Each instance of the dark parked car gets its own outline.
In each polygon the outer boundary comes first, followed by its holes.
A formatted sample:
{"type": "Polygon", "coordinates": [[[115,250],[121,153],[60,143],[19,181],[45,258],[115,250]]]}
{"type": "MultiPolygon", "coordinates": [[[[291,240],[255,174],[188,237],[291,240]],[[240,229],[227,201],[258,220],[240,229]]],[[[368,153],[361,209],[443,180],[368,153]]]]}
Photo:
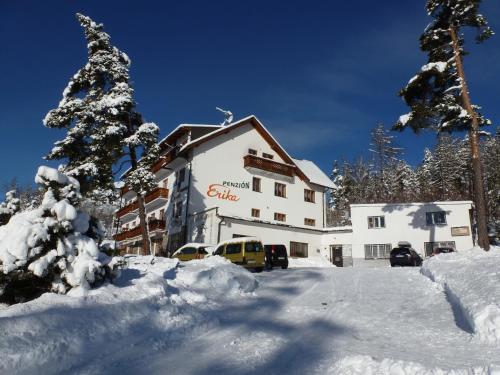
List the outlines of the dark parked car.
{"type": "Polygon", "coordinates": [[[434,249],[431,255],[429,256],[433,256],[438,254],[447,253],[451,253],[455,251],[453,248],[449,247],[439,247],[435,249],[434,249]]]}
{"type": "Polygon", "coordinates": [[[397,247],[392,250],[390,254],[390,261],[391,267],[402,266],[421,266],[422,262],[422,259],[414,249],[407,247],[397,247]]]}
{"type": "Polygon", "coordinates": [[[288,263],[287,250],[285,245],[275,244],[268,245],[264,245],[265,252],[266,258],[266,267],[270,269],[280,266],[283,270],[284,269],[288,268],[288,263]]]}

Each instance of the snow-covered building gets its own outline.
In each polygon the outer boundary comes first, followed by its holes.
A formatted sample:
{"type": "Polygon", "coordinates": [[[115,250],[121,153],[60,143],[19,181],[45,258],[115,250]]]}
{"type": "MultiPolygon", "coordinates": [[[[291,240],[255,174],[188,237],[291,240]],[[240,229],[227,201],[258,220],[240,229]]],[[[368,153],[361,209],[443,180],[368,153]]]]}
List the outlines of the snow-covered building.
{"type": "MultiPolygon", "coordinates": [[[[166,250],[170,252],[186,242],[199,242],[214,243],[238,236],[257,235],[267,243],[286,243],[292,255],[309,256],[312,248],[319,249],[325,225],[325,194],[334,184],[312,161],[293,159],[275,139],[256,117],[251,116],[226,126],[210,125],[180,125],[160,142],[162,153],[161,158],[153,167],[159,186],[145,197],[150,233],[154,251],[166,250]]],[[[117,213],[121,230],[115,237],[119,242],[119,247],[131,251],[137,251],[141,246],[140,231],[135,194],[126,187],[122,190],[124,205],[117,213]]]]}
{"type": "Polygon", "coordinates": [[[473,243],[471,231],[471,219],[472,201],[446,201],[444,202],[418,203],[364,204],[354,204],[350,206],[352,224],[350,233],[340,234],[324,234],[323,244],[329,247],[328,256],[333,262],[335,257],[352,262],[356,265],[365,260],[370,261],[389,258],[390,251],[401,241],[409,242],[412,246],[422,257],[429,256],[436,247],[451,247],[457,250],[466,250],[473,247],[473,243]]]}
{"type": "MultiPolygon", "coordinates": [[[[312,257],[322,255],[338,264],[349,265],[359,259],[385,258],[389,248],[403,240],[410,241],[417,250],[437,244],[454,242],[458,249],[472,247],[469,216],[470,202],[446,202],[431,204],[391,205],[352,205],[352,227],[326,228],[327,191],[334,187],[333,183],[312,161],[293,159],[254,115],[225,126],[182,124],[161,141],[162,156],[153,167],[159,186],[145,197],[147,217],[152,248],[155,253],[170,253],[186,242],[201,242],[213,244],[239,236],[258,236],[266,243],[285,244],[291,256],[312,257]],[[445,216],[445,222],[435,222],[433,226],[425,226],[427,212],[432,213],[431,219],[441,220],[441,210],[445,216]]],[[[117,213],[119,232],[115,237],[119,248],[127,252],[139,252],[142,247],[135,193],[124,187],[122,191],[123,205],[117,213]]]]}

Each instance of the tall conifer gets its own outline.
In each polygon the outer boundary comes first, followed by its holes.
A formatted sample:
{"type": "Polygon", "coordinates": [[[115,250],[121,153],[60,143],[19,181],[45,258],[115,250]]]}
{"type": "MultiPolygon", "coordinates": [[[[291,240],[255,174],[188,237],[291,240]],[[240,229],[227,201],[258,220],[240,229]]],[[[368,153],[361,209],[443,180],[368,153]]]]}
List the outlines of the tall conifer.
{"type": "Polygon", "coordinates": [[[479,150],[479,126],[491,123],[480,114],[480,108],[471,103],[462,60],[465,53],[464,47],[465,39],[461,31],[465,28],[474,28],[477,32],[476,41],[480,43],[489,38],[493,33],[486,20],[479,12],[480,0],[426,0],[426,10],[433,19],[420,38],[420,47],[428,56],[428,62],[415,77],[410,80],[400,94],[411,109],[410,113],[401,116],[395,125],[395,129],[403,129],[409,126],[415,131],[425,128],[432,128],[440,132],[449,131],[469,130],[471,154],[474,176],[474,199],[476,211],[478,243],[485,250],[489,249],[486,220],[486,208],[479,150]]]}

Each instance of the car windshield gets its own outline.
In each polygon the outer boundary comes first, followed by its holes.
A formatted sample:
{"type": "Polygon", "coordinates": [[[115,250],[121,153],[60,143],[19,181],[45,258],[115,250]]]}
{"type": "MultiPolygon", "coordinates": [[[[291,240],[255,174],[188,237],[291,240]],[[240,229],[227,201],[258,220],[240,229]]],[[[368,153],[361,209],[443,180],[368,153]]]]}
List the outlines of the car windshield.
{"type": "Polygon", "coordinates": [[[196,248],[192,247],[187,247],[181,250],[182,255],[183,254],[195,254],[196,252],[196,248]]]}

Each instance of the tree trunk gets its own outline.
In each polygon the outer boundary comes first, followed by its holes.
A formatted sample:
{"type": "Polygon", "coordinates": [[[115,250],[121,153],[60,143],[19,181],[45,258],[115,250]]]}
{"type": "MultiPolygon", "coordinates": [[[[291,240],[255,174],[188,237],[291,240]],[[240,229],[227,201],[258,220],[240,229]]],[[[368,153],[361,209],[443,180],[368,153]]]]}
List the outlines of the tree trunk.
{"type": "Polygon", "coordinates": [[[461,57],[460,48],[455,27],[450,27],[450,33],[453,45],[455,62],[458,74],[461,80],[461,84],[462,88],[461,93],[463,105],[468,113],[472,118],[472,122],[469,131],[472,165],[474,193],[475,193],[473,198],[475,206],[478,240],[478,245],[487,252],[489,249],[489,243],[487,225],[487,214],[483,180],[483,175],[480,157],[479,142],[479,134],[478,136],[479,127],[477,115],[472,106],[470,98],[466,79],[461,57]]]}
{"type": "MultiPolygon", "coordinates": [[[[149,236],[146,218],[145,201],[144,196],[140,192],[136,192],[138,205],[139,219],[139,225],[141,229],[143,255],[151,255],[151,251],[150,247],[149,236]]],[[[137,168],[137,156],[135,148],[132,146],[130,146],[129,149],[131,165],[131,169],[134,170],[137,168]]]]}

